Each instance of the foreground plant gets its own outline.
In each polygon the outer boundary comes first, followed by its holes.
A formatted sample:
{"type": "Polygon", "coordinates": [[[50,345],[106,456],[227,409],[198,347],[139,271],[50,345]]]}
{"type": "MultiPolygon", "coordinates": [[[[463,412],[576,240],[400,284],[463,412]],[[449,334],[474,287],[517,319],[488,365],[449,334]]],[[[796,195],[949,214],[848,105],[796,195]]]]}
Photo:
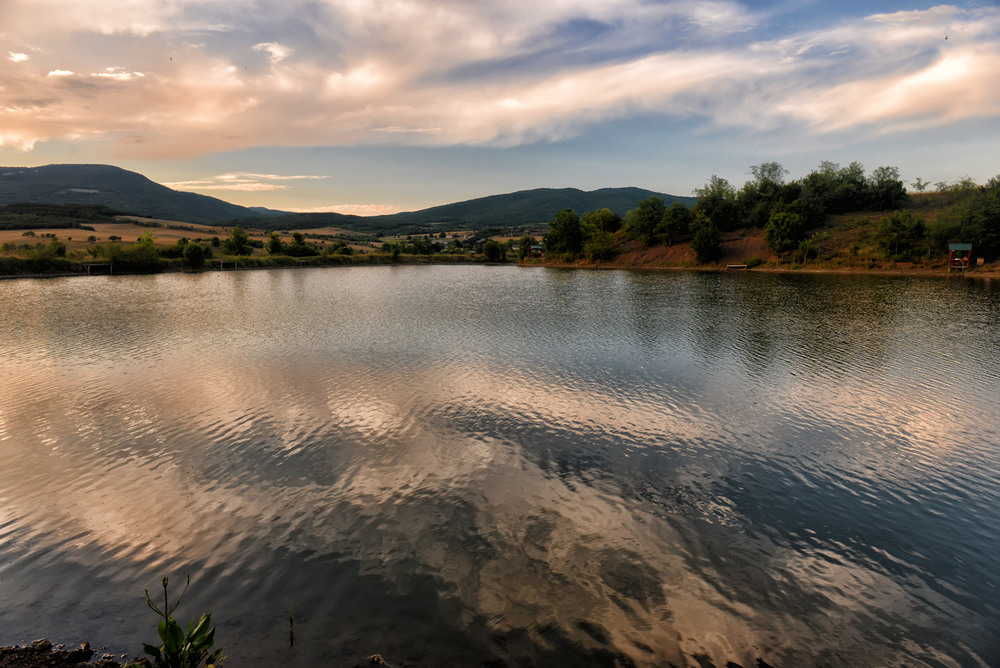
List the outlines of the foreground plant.
{"type": "Polygon", "coordinates": [[[167,589],[169,580],[166,576],[162,580],[164,605],[162,609],[153,602],[147,589],[145,591],[148,607],[164,619],[158,623],[158,634],[163,644],[158,647],[143,642],[143,651],[152,658],[153,668],[199,668],[204,660],[206,668],[215,668],[224,662],[224,648],[212,649],[214,644],[215,628],[211,626],[211,613],[203,614],[197,622],[190,621],[186,635],[181,626],[174,620],[172,615],[180,603],[190,584],[189,574],[184,589],[173,605],[169,604],[167,589]]]}

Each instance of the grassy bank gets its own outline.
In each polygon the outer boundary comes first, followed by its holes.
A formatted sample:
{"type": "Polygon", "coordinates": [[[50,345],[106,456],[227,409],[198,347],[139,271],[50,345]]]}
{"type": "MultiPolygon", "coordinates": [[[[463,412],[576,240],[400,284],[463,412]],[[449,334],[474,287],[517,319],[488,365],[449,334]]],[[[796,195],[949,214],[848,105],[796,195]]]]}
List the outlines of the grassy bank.
{"type": "MultiPolygon", "coordinates": [[[[719,253],[713,261],[699,262],[690,237],[671,244],[645,242],[628,238],[622,231],[615,235],[611,259],[595,260],[556,254],[522,261],[522,265],[561,267],[636,269],[694,269],[723,270],[732,265],[747,265],[748,269],[759,271],[811,271],[934,274],[948,274],[947,239],[934,232],[948,228],[957,217],[955,198],[947,193],[914,194],[901,212],[920,220],[926,232],[903,247],[888,247],[885,238],[886,221],[898,211],[864,211],[828,216],[824,221],[807,231],[813,242],[802,247],[778,252],[769,247],[763,228],[749,228],[722,233],[719,253]]],[[[985,276],[1000,275],[1000,263],[978,260],[974,246],[972,267],[966,273],[985,276]]]]}

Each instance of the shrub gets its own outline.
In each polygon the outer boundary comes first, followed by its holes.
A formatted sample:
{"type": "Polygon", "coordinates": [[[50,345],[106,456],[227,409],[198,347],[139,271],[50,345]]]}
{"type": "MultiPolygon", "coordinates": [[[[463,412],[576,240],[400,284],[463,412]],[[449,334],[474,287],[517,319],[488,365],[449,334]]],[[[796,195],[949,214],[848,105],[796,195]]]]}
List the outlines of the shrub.
{"type": "Polygon", "coordinates": [[[701,224],[695,233],[691,245],[692,250],[695,252],[698,262],[704,263],[717,260],[721,255],[722,250],[721,243],[721,234],[712,222],[701,224]]]}
{"type": "Polygon", "coordinates": [[[803,238],[805,230],[805,219],[799,214],[791,212],[777,212],[772,214],[764,228],[766,244],[775,252],[781,252],[796,247],[803,238]]]}
{"type": "Polygon", "coordinates": [[[193,269],[199,269],[204,265],[205,259],[205,252],[201,245],[194,243],[189,243],[184,247],[183,254],[184,262],[193,269]]]}
{"type": "Polygon", "coordinates": [[[162,609],[153,602],[147,589],[145,593],[148,607],[164,619],[158,623],[158,634],[162,642],[160,646],[143,643],[143,652],[152,657],[153,668],[198,668],[204,660],[206,668],[220,666],[224,660],[224,648],[219,648],[211,651],[214,644],[215,628],[211,626],[211,613],[203,614],[197,622],[190,621],[186,635],[181,627],[172,616],[190,585],[190,576],[188,576],[185,588],[171,607],[167,591],[169,579],[165,576],[162,580],[164,596],[164,605],[162,609]]]}

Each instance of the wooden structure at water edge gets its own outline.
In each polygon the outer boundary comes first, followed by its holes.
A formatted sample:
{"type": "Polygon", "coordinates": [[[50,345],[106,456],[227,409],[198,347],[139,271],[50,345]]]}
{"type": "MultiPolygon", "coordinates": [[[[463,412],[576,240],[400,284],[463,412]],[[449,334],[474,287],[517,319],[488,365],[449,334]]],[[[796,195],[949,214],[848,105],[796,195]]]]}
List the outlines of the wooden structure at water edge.
{"type": "Polygon", "coordinates": [[[971,262],[972,243],[949,243],[949,251],[948,270],[950,274],[953,269],[959,271],[963,272],[969,269],[971,262]]]}

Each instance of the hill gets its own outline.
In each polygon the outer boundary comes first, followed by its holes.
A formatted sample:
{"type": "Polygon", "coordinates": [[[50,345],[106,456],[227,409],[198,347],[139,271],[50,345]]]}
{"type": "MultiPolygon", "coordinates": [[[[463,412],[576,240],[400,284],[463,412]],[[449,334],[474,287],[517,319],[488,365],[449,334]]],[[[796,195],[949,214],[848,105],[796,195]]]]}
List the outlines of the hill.
{"type": "Polygon", "coordinates": [[[459,229],[521,229],[545,226],[560,210],[569,208],[580,214],[597,209],[608,208],[623,217],[641,201],[656,195],[669,205],[676,200],[692,207],[696,198],[671,195],[633,187],[623,187],[585,191],[574,188],[541,188],[483,197],[411,212],[369,217],[351,216],[336,213],[292,214],[264,219],[251,219],[240,221],[246,224],[267,229],[306,229],[322,227],[335,227],[360,232],[376,233],[425,232],[459,229]]]}
{"type": "Polygon", "coordinates": [[[81,164],[59,164],[31,168],[15,167],[0,167],[0,205],[27,203],[96,205],[131,214],[192,223],[219,223],[240,217],[259,216],[259,212],[207,196],[174,190],[154,182],[140,174],[109,165],[81,164]]]}
{"type": "Polygon", "coordinates": [[[60,164],[32,168],[0,167],[0,206],[29,203],[33,204],[97,206],[128,214],[187,223],[212,224],[226,223],[271,230],[286,230],[334,227],[354,232],[391,234],[464,228],[479,229],[520,229],[543,226],[561,209],[570,208],[580,213],[607,207],[622,217],[641,200],[657,195],[668,204],[677,200],[691,206],[696,200],[637,188],[607,188],[591,191],[568,188],[542,188],[484,197],[405,213],[367,217],[334,213],[287,213],[259,207],[242,207],[213,197],[175,190],[154,182],[140,174],[109,165],[87,164],[60,164]]]}

